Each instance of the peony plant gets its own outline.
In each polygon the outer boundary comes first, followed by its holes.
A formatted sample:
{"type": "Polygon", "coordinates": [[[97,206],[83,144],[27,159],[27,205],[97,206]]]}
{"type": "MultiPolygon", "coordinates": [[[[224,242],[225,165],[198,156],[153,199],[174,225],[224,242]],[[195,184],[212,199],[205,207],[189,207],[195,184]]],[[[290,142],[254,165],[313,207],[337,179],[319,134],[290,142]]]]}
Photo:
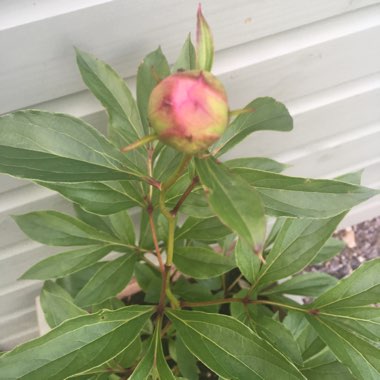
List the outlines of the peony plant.
{"type": "Polygon", "coordinates": [[[291,177],[281,174],[286,165],[264,157],[247,157],[225,161],[222,156],[251,133],[261,130],[288,131],[292,130],[292,119],[284,105],[269,97],[255,99],[241,110],[230,110],[224,85],[211,73],[214,53],[210,29],[199,7],[197,18],[197,42],[194,48],[189,36],[172,68],[160,49],[148,54],[138,68],[135,100],[123,79],[107,64],[77,49],[77,62],[84,81],[106,110],[109,117],[108,137],[104,136],[86,122],[68,115],[35,110],[20,111],[0,117],[0,171],[54,190],[73,203],[76,216],[53,211],[40,211],[14,216],[19,227],[32,239],[51,246],[74,247],[42,260],[28,270],[21,278],[42,280],[41,305],[51,331],[0,356],[0,379],[89,379],[93,380],[140,379],[235,379],[240,380],[263,379],[380,379],[380,309],[374,306],[380,299],[380,259],[364,263],[348,277],[338,281],[328,274],[303,272],[306,266],[328,260],[342,249],[341,243],[330,237],[350,208],[379,192],[360,185],[360,173],[352,173],[332,180],[291,177]]]}

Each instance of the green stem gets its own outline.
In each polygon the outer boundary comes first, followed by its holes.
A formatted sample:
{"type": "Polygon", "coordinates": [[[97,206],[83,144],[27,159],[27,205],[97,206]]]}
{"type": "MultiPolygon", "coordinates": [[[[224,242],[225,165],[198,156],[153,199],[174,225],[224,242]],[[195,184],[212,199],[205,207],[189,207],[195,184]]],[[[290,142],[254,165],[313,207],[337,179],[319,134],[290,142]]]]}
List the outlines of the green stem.
{"type": "Polygon", "coordinates": [[[173,185],[174,185],[184,172],[192,158],[192,155],[184,155],[179,165],[176,170],[170,178],[161,185],[161,191],[159,201],[159,206],[162,213],[168,221],[168,234],[166,255],[167,255],[165,267],[166,282],[165,291],[168,298],[173,308],[179,308],[179,303],[170,288],[170,275],[171,267],[173,262],[174,248],[174,242],[176,222],[176,215],[168,210],[165,204],[166,194],[168,189],[173,185]]]}
{"type": "Polygon", "coordinates": [[[151,135],[147,135],[138,140],[131,144],[120,149],[121,151],[125,153],[135,149],[148,143],[158,139],[158,136],[155,134],[151,135]]]}

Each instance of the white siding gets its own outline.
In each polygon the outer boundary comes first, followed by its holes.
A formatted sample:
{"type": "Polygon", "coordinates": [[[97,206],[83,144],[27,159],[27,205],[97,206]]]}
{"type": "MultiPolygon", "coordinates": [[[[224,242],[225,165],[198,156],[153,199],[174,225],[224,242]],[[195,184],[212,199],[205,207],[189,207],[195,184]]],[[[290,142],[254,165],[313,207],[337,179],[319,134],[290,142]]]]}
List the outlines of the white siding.
{"type": "MultiPolygon", "coordinates": [[[[257,96],[270,95],[285,103],[294,117],[295,127],[292,133],[261,132],[254,134],[229,153],[229,157],[268,155],[293,166],[286,171],[292,175],[305,175],[317,177],[331,177],[350,171],[365,168],[364,183],[380,189],[380,0],[253,0],[219,1],[203,0],[204,13],[213,29],[217,48],[215,70],[227,87],[232,107],[241,107],[257,96]]],[[[147,0],[143,1],[71,0],[1,0],[0,8],[0,113],[31,107],[69,113],[82,117],[103,131],[106,119],[99,103],[85,89],[76,67],[72,46],[77,46],[92,53],[109,62],[125,77],[133,89],[135,81],[133,76],[142,57],[160,44],[172,63],[188,31],[194,31],[195,15],[198,0],[147,0]]],[[[28,266],[58,249],[47,248],[27,240],[8,215],[40,209],[68,210],[70,206],[53,192],[21,180],[0,175],[0,349],[6,349],[37,335],[34,301],[40,286],[38,282],[16,282],[17,278],[28,266]]],[[[342,225],[358,222],[380,214],[380,198],[378,197],[353,210],[342,225]]]]}

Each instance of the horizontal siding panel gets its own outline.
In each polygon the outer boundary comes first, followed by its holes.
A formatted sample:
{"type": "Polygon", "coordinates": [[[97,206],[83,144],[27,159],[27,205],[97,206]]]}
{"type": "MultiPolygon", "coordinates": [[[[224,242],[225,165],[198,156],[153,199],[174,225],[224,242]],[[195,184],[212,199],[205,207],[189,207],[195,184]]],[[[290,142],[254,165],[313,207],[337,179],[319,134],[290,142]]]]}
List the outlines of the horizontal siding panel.
{"type": "Polygon", "coordinates": [[[9,336],[5,338],[0,340],[0,350],[5,351],[10,350],[16,346],[20,344],[35,338],[39,336],[39,332],[37,327],[33,327],[26,330],[22,330],[21,332],[17,332],[16,334],[9,335],[9,336]]]}
{"type": "MultiPolygon", "coordinates": [[[[119,0],[79,10],[0,31],[0,48],[8,53],[1,56],[0,73],[1,88],[7,88],[7,92],[0,95],[0,113],[31,105],[79,91],[84,88],[74,62],[73,45],[87,50],[109,62],[124,76],[131,76],[144,55],[161,44],[172,62],[189,30],[194,30],[194,16],[198,1],[194,0],[147,1],[130,3],[123,0],[119,0]]],[[[295,0],[291,1],[273,0],[258,3],[247,0],[236,0],[232,7],[230,0],[204,3],[204,11],[214,32],[217,48],[221,50],[271,35],[370,5],[379,2],[374,0],[351,1],[347,0],[325,0],[315,1],[295,0]]]]}

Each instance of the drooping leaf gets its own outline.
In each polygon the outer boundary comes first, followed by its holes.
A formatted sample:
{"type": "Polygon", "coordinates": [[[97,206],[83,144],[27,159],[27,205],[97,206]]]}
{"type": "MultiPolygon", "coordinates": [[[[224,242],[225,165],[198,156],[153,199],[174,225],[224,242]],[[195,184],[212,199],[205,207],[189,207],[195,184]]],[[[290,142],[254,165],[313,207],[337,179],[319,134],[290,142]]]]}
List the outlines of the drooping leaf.
{"type": "Polygon", "coordinates": [[[32,279],[45,280],[55,278],[63,277],[81,270],[90,266],[98,261],[105,256],[112,250],[112,246],[108,245],[103,246],[99,245],[95,245],[60,253],[49,257],[39,262],[26,271],[21,277],[21,279],[32,279]]]}
{"type": "Polygon", "coordinates": [[[170,74],[170,69],[166,58],[162,52],[160,46],[159,48],[147,55],[139,66],[137,74],[137,82],[136,89],[137,103],[144,129],[145,134],[149,134],[148,107],[149,98],[152,90],[159,82],[170,74]]]}
{"type": "Polygon", "coordinates": [[[345,246],[344,242],[340,240],[332,238],[331,238],[327,240],[327,241],[310,264],[311,265],[322,263],[329,260],[337,255],[342,251],[345,246]]]}
{"type": "Polygon", "coordinates": [[[209,368],[223,378],[238,380],[243,379],[271,379],[277,378],[292,379],[305,379],[295,366],[269,344],[260,338],[247,327],[232,317],[222,315],[191,311],[167,310],[166,312],[184,343],[193,354],[209,368]]]}
{"type": "Polygon", "coordinates": [[[50,327],[54,328],[64,321],[68,319],[88,314],[84,310],[75,305],[73,300],[69,293],[64,290],[63,288],[52,281],[46,281],[42,289],[40,299],[42,309],[43,309],[46,320],[50,327]]]}
{"type": "Polygon", "coordinates": [[[160,333],[161,329],[156,327],[154,334],[151,338],[149,346],[147,351],[144,357],[134,371],[129,379],[130,380],[176,380],[166,361],[163,351],[160,333]]]}
{"type": "Polygon", "coordinates": [[[380,279],[379,275],[380,267],[380,259],[375,259],[364,263],[349,276],[339,281],[336,286],[330,289],[314,301],[309,307],[313,309],[331,309],[345,307],[363,306],[379,302],[380,298],[380,279]]]}
{"type": "Polygon", "coordinates": [[[355,377],[360,380],[377,380],[380,376],[380,350],[366,340],[363,339],[341,325],[331,321],[328,317],[306,315],[307,319],[317,332],[321,338],[329,347],[339,360],[348,367],[355,377]]]}
{"type": "MultiPolygon", "coordinates": [[[[85,83],[106,109],[109,117],[109,134],[110,138],[119,148],[130,144],[143,137],[144,131],[137,105],[130,91],[125,82],[110,66],[93,56],[76,48],[77,63],[83,79],[85,83]]],[[[128,157],[144,172],[146,171],[144,146],[128,153],[128,157]]]]}
{"type": "Polygon", "coordinates": [[[244,277],[251,283],[255,281],[260,269],[261,262],[258,256],[253,251],[252,247],[243,240],[239,239],[235,247],[235,257],[236,263],[244,277]]]}
{"type": "Polygon", "coordinates": [[[311,296],[315,297],[320,295],[330,288],[334,286],[337,282],[336,278],[325,273],[311,272],[312,273],[307,273],[296,276],[261,293],[266,295],[273,294],[290,294],[306,296],[311,296]]]}
{"type": "Polygon", "coordinates": [[[117,355],[129,346],[136,338],[153,311],[152,307],[146,306],[132,306],[114,311],[107,310],[94,314],[77,317],[66,321],[45,335],[15,348],[14,350],[0,357],[0,373],[4,379],[37,380],[62,380],[68,377],[101,365],[117,355]]]}
{"type": "Polygon", "coordinates": [[[281,163],[269,158],[263,157],[242,157],[244,158],[239,158],[226,161],[224,163],[229,169],[246,168],[272,172],[276,173],[280,173],[289,166],[281,163]]]}
{"type": "Polygon", "coordinates": [[[323,218],[331,217],[351,208],[359,203],[364,201],[377,194],[378,191],[364,187],[335,180],[315,179],[291,177],[276,173],[253,169],[243,168],[237,168],[232,170],[240,175],[250,184],[255,187],[262,197],[267,213],[276,216],[323,218]]]}
{"type": "Polygon", "coordinates": [[[199,3],[197,15],[196,48],[196,69],[203,70],[211,72],[213,63],[214,55],[214,47],[212,34],[209,26],[207,22],[202,13],[201,6],[199,3]]]}
{"type": "Polygon", "coordinates": [[[66,198],[78,204],[85,210],[101,215],[108,215],[136,206],[143,206],[141,191],[137,193],[135,181],[122,181],[122,183],[114,181],[110,182],[85,182],[81,183],[37,182],[40,185],[56,191],[66,198]]]}
{"type": "Polygon", "coordinates": [[[265,237],[265,219],[262,201],[257,191],[247,183],[240,177],[227,170],[222,164],[218,164],[213,158],[207,159],[195,159],[196,168],[207,195],[210,206],[220,219],[224,223],[250,244],[259,252],[262,250],[265,237]]]}
{"type": "Polygon", "coordinates": [[[271,250],[266,259],[266,263],[262,266],[257,279],[258,283],[263,284],[281,279],[298,272],[305,267],[314,259],[321,248],[333,232],[345,214],[344,213],[329,219],[290,219],[286,220],[278,234],[271,250]]]}
{"type": "Polygon", "coordinates": [[[194,46],[192,43],[190,34],[189,34],[186,39],[184,44],[182,47],[180,54],[172,68],[172,73],[182,70],[188,71],[189,70],[194,70],[196,65],[196,54],[194,46]]]}
{"type": "Polygon", "coordinates": [[[292,130],[293,126],[293,120],[285,106],[281,103],[270,97],[262,97],[254,100],[244,108],[250,111],[250,112],[243,113],[236,117],[223,135],[213,146],[211,150],[219,156],[225,153],[232,148],[246,137],[253,132],[263,130],[286,131],[292,130]]]}
{"type": "Polygon", "coordinates": [[[231,230],[223,224],[220,221],[217,217],[206,218],[198,219],[200,218],[188,217],[175,236],[176,240],[191,239],[201,241],[211,242],[220,240],[226,236],[231,233],[231,230]]]}
{"type": "Polygon", "coordinates": [[[235,267],[235,261],[230,257],[224,256],[215,252],[215,251],[210,248],[202,247],[181,247],[175,248],[175,253],[173,258],[175,266],[183,273],[189,275],[195,278],[201,279],[219,276],[220,275],[229,271],[235,267]]]}
{"type": "Polygon", "coordinates": [[[132,276],[136,259],[136,255],[132,253],[130,254],[126,254],[114,260],[109,262],[100,268],[89,280],[86,284],[76,296],[75,299],[75,303],[81,306],[89,306],[93,304],[101,302],[110,297],[115,296],[128,284],[132,276]]]}
{"type": "Polygon", "coordinates": [[[51,182],[76,182],[122,180],[137,179],[143,175],[135,164],[124,156],[94,128],[81,120],[68,115],[34,110],[20,111],[0,117],[0,172],[9,174],[18,177],[51,182]]]}
{"type": "Polygon", "coordinates": [[[32,239],[44,244],[56,246],[92,245],[102,243],[117,245],[123,244],[115,237],[97,229],[69,215],[54,211],[39,211],[13,217],[20,228],[26,234],[32,239]]]}

